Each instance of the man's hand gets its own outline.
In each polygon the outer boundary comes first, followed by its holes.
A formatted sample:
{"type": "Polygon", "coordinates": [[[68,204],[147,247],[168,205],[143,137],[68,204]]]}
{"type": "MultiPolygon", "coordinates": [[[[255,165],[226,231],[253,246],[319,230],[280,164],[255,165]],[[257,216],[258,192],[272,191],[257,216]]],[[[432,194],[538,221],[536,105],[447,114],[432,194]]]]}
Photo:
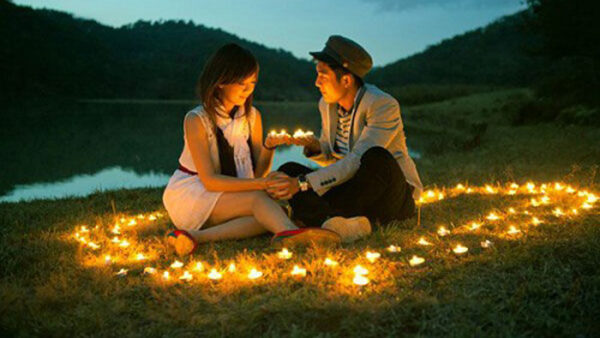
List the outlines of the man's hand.
{"type": "Polygon", "coordinates": [[[268,184],[266,192],[274,199],[286,200],[291,199],[299,190],[299,184],[297,178],[290,177],[286,174],[281,172],[272,172],[266,176],[275,179],[272,183],[268,184]]]}

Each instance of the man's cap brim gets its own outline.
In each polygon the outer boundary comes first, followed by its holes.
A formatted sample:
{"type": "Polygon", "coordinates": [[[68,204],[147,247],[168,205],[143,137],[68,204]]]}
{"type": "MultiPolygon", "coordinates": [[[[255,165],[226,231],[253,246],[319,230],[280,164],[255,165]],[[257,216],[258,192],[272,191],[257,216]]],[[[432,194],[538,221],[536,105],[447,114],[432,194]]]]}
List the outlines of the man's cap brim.
{"type": "Polygon", "coordinates": [[[335,59],[330,55],[322,51],[318,51],[320,52],[310,52],[309,54],[316,60],[324,62],[330,64],[336,64],[341,66],[340,62],[335,59]]]}

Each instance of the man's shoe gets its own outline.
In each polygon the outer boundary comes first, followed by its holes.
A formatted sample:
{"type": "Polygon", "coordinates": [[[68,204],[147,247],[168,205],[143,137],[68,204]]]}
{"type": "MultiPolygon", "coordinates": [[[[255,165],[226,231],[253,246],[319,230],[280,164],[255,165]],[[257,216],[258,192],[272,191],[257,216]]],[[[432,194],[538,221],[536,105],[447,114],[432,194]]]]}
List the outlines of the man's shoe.
{"type": "Polygon", "coordinates": [[[363,216],[359,216],[357,217],[348,218],[340,217],[333,217],[324,222],[322,226],[323,229],[327,229],[335,232],[339,234],[343,243],[348,243],[367,236],[371,233],[371,224],[368,218],[363,216]]]}
{"type": "Polygon", "coordinates": [[[339,245],[341,240],[338,234],[330,230],[319,228],[304,228],[300,229],[290,230],[280,232],[274,235],[271,242],[274,247],[292,247],[300,245],[307,245],[312,244],[320,246],[334,246],[339,245]]]}

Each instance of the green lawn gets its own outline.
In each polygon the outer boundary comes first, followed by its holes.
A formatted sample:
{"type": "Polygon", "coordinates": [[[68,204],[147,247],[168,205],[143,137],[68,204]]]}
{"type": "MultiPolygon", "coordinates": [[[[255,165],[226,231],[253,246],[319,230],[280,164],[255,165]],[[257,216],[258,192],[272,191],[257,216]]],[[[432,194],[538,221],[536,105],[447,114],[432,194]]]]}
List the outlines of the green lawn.
{"type": "Polygon", "coordinates": [[[170,224],[161,203],[161,189],[144,189],[100,193],[84,198],[0,205],[0,335],[5,336],[312,336],[598,336],[600,332],[600,266],[596,260],[600,251],[600,202],[593,201],[600,191],[600,184],[596,175],[600,161],[600,130],[584,126],[563,126],[551,124],[512,126],[507,121],[529,93],[524,89],[481,94],[403,109],[408,137],[426,138],[420,142],[429,150],[417,163],[422,179],[434,196],[421,207],[421,225],[414,219],[380,228],[369,238],[337,249],[294,250],[290,260],[279,259],[267,236],[241,241],[202,245],[196,254],[181,260],[185,265],[181,270],[169,267],[177,259],[161,241],[170,224]],[[353,269],[358,263],[368,270],[369,285],[353,285],[353,269]],[[127,239],[131,243],[126,249],[111,241],[115,221],[121,225],[120,240],[127,239]],[[295,264],[307,269],[306,277],[295,277],[289,274],[295,264]],[[480,187],[470,194],[454,189],[457,183],[480,187]],[[264,273],[260,279],[249,280],[246,274],[252,266],[264,273]],[[207,271],[213,268],[223,272],[222,280],[208,280],[207,271]],[[101,246],[95,250],[74,237],[75,232],[101,246]],[[382,257],[370,263],[365,256],[367,251],[378,251],[382,257]],[[425,259],[423,264],[411,267],[409,260],[414,254],[425,259]],[[189,282],[177,280],[185,268],[194,276],[189,282]],[[458,243],[470,249],[460,256],[451,251],[458,243]],[[131,227],[126,224],[140,213],[147,217],[131,227]],[[441,238],[436,232],[441,225],[453,232],[441,238]],[[520,184],[515,195],[508,194],[511,181],[520,184]],[[401,247],[401,253],[390,253],[385,249],[391,244],[401,247]],[[340,263],[336,268],[322,264],[327,257],[340,263]],[[157,275],[142,274],[145,267],[157,268],[157,275]],[[527,192],[526,182],[536,182],[534,193],[527,192]],[[485,219],[491,211],[502,218],[495,221],[485,219]],[[433,245],[424,246],[416,243],[422,236],[433,245]],[[165,216],[152,221],[146,218],[159,212],[165,216]],[[206,271],[194,271],[197,262],[202,262],[206,271]],[[122,268],[129,269],[125,277],[114,275],[122,268]],[[513,235],[506,233],[512,225],[521,232],[513,235]],[[142,262],[135,261],[137,252],[148,257],[142,262]],[[491,248],[481,248],[481,241],[492,241],[491,248]],[[482,224],[480,228],[469,230],[474,220],[482,224]],[[237,267],[235,273],[226,270],[231,262],[237,267]],[[161,277],[165,270],[171,273],[168,282],[161,277]],[[532,225],[532,217],[537,217],[544,223],[532,225]],[[484,184],[500,191],[489,194],[484,184]],[[105,264],[107,253],[115,262],[105,264]],[[577,191],[567,194],[567,184],[577,191]],[[544,194],[540,185],[549,181],[544,194]],[[488,125],[484,132],[476,125],[488,125]],[[91,232],[80,231],[84,224],[91,232]],[[444,193],[444,198],[438,201],[438,193],[444,193]],[[562,183],[558,191],[553,182],[562,183]],[[541,203],[546,194],[550,201],[541,203]]]}

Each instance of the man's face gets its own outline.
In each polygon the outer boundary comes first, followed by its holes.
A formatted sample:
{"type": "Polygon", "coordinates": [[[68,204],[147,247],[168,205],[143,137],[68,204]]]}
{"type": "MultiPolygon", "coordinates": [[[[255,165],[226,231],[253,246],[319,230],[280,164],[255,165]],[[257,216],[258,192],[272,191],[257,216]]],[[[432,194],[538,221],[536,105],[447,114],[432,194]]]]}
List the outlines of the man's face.
{"type": "Polygon", "coordinates": [[[343,83],[344,75],[338,80],[334,71],[325,62],[319,61],[316,66],[317,76],[315,83],[315,86],[319,88],[323,98],[326,103],[337,103],[346,93],[348,89],[343,83]]]}

